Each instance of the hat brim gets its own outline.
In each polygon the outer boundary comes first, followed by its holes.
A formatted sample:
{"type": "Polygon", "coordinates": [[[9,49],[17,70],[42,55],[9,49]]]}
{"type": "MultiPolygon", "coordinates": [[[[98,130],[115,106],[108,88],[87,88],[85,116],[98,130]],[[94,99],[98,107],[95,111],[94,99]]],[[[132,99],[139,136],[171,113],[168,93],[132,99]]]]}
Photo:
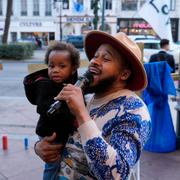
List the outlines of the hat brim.
{"type": "Polygon", "coordinates": [[[120,53],[124,55],[122,56],[128,61],[130,65],[132,70],[132,74],[128,82],[128,88],[134,91],[140,91],[144,89],[147,85],[147,79],[145,70],[143,65],[140,59],[137,58],[130,49],[127,48],[123,43],[119,41],[114,37],[104,32],[100,31],[92,31],[88,33],[85,38],[84,45],[85,51],[88,58],[90,60],[94,57],[95,53],[100,46],[100,45],[105,44],[109,44],[111,45],[118,50],[120,50],[120,53]]]}

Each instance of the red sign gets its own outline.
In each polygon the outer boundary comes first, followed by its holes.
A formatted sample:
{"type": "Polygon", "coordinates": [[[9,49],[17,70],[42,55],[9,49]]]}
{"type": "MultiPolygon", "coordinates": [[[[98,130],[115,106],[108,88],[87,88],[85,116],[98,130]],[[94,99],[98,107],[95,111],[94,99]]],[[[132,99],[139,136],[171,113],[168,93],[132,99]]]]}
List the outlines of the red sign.
{"type": "Polygon", "coordinates": [[[146,29],[151,29],[152,28],[149,24],[143,23],[135,23],[137,24],[133,24],[133,28],[137,28],[146,29]]]}

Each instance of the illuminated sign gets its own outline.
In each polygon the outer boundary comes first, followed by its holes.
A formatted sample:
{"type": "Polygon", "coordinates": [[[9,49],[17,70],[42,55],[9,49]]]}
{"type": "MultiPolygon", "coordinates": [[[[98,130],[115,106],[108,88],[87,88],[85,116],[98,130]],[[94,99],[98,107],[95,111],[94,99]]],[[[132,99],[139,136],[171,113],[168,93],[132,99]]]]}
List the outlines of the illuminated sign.
{"type": "Polygon", "coordinates": [[[137,28],[146,29],[151,29],[152,28],[149,24],[143,23],[135,23],[134,25],[133,23],[133,28],[137,28]]]}

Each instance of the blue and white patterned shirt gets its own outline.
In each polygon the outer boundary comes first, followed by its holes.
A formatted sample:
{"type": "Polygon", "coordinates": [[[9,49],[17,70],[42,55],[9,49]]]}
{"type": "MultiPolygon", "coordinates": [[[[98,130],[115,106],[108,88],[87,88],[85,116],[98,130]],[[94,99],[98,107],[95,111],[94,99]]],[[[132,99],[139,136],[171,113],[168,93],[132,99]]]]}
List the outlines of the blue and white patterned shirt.
{"type": "Polygon", "coordinates": [[[78,128],[78,132],[74,133],[74,135],[70,137],[67,143],[62,156],[61,167],[59,174],[59,179],[70,180],[90,180],[94,179],[103,180],[120,179],[124,180],[128,178],[130,171],[139,159],[142,149],[148,138],[150,133],[150,117],[146,106],[142,100],[133,92],[127,89],[125,90],[121,90],[115,93],[100,99],[96,99],[93,97],[87,107],[93,120],[84,123],[78,128]]]}

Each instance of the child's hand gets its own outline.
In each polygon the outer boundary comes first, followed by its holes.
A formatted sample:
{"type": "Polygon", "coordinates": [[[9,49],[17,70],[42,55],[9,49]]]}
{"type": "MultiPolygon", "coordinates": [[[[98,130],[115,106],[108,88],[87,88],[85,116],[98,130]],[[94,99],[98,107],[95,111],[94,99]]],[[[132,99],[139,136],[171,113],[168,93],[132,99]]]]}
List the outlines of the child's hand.
{"type": "Polygon", "coordinates": [[[60,158],[61,151],[63,147],[63,145],[61,144],[54,144],[55,139],[56,137],[56,133],[53,133],[52,136],[47,136],[39,141],[35,144],[34,149],[36,153],[43,161],[47,163],[54,162],[58,161],[60,158]]]}

